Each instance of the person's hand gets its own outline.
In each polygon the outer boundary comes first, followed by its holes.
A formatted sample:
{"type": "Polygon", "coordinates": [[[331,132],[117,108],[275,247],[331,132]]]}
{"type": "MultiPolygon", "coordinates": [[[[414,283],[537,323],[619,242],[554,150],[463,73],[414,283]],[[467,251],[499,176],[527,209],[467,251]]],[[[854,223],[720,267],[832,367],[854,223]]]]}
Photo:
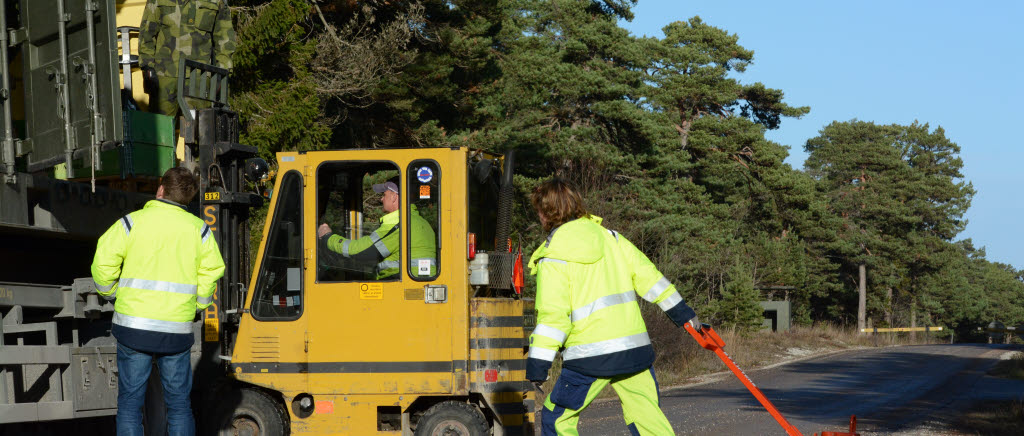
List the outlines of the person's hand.
{"type": "Polygon", "coordinates": [[[318,238],[322,238],[326,235],[332,233],[332,230],[328,224],[324,223],[319,226],[317,234],[318,234],[318,238]]]}
{"type": "Polygon", "coordinates": [[[155,71],[152,67],[142,67],[143,88],[144,92],[151,95],[156,93],[158,89],[159,85],[159,80],[155,71]]]}
{"type": "Polygon", "coordinates": [[[695,316],[691,318],[688,322],[692,328],[693,327],[696,331],[700,331],[702,326],[697,316],[695,314],[695,316]]]}
{"type": "Polygon", "coordinates": [[[546,394],[543,389],[543,381],[531,381],[537,393],[534,397],[534,399],[537,411],[540,410],[546,398],[546,394]]]}

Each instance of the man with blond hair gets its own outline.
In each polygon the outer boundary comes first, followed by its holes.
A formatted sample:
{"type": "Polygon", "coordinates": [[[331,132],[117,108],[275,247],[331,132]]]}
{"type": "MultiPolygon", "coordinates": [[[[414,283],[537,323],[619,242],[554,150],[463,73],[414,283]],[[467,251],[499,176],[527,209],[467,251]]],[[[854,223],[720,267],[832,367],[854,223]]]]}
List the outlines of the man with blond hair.
{"type": "Polygon", "coordinates": [[[674,431],[660,408],[657,383],[653,369],[655,355],[637,301],[637,295],[659,306],[678,325],[689,323],[698,329],[700,325],[694,310],[687,305],[675,288],[646,256],[621,234],[603,227],[601,218],[588,214],[579,193],[565,180],[555,178],[541,184],[532,192],[531,201],[548,236],[531,256],[529,267],[537,277],[536,309],[538,324],[531,335],[526,377],[539,386],[546,379],[553,360],[561,350],[562,368],[558,381],[544,403],[542,419],[542,435],[576,435],[579,415],[607,385],[611,385],[619,396],[628,428],[632,435],[671,435],[674,431]]]}

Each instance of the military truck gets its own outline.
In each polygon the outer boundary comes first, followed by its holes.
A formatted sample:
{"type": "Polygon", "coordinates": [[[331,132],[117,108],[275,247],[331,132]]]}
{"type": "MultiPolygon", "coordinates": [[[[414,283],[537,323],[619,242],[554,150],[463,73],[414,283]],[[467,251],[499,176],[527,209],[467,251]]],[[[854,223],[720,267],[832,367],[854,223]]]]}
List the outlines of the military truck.
{"type": "MultiPolygon", "coordinates": [[[[264,230],[256,255],[250,257],[249,216],[266,201],[257,186],[266,178],[267,164],[256,157],[256,148],[239,143],[239,118],[228,106],[228,71],[184,60],[179,73],[180,120],[147,112],[135,50],[143,0],[0,0],[0,94],[3,132],[0,145],[0,434],[112,434],[117,394],[116,342],[110,334],[113,305],[95,294],[89,270],[97,238],[113,222],[152,199],[164,170],[182,164],[199,174],[200,195],[188,208],[211,225],[227,266],[211,307],[195,321],[193,406],[201,434],[532,434],[533,393],[525,377],[526,320],[530,304],[515,291],[509,240],[512,158],[465,148],[381,150],[340,150],[278,154],[264,230]],[[352,239],[371,234],[380,215],[370,184],[397,177],[401,189],[399,274],[379,278],[377,266],[339,256],[318,239],[317,228],[326,222],[336,234],[352,239]],[[433,255],[414,258],[409,252],[413,232],[432,232],[433,255]],[[413,214],[418,214],[430,227],[413,227],[413,214]]],[[[147,396],[147,433],[163,434],[162,408],[158,394],[147,396]]]]}

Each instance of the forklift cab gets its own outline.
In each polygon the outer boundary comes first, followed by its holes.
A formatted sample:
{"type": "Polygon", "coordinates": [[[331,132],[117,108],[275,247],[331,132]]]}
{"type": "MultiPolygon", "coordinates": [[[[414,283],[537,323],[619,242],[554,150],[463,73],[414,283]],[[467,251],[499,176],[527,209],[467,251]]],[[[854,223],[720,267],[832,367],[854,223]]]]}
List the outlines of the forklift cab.
{"type": "Polygon", "coordinates": [[[407,190],[409,198],[402,197],[399,169],[391,162],[328,162],[321,165],[317,172],[317,263],[317,282],[340,282],[374,280],[389,281],[400,280],[399,267],[403,258],[410,278],[427,279],[436,276],[438,259],[437,221],[438,185],[434,176],[438,170],[435,163],[420,162],[411,170],[420,173],[418,177],[412,175],[406,180],[415,181],[407,190]],[[404,224],[397,207],[404,202],[409,222],[404,224]],[[409,249],[404,253],[401,246],[408,242],[409,249]],[[384,188],[390,186],[400,191],[384,188]]]}
{"type": "MultiPolygon", "coordinates": [[[[440,200],[439,169],[435,161],[416,161],[408,164],[407,188],[398,187],[407,195],[398,194],[400,207],[407,212],[404,216],[399,209],[388,211],[382,203],[383,193],[374,192],[372,186],[396,180],[401,184],[400,167],[391,161],[323,161],[317,167],[314,188],[316,210],[314,226],[305,225],[306,232],[313,237],[316,257],[315,283],[376,282],[401,282],[399,271],[405,270],[410,280],[429,280],[437,277],[439,249],[438,232],[438,205],[440,200]]],[[[267,263],[259,275],[255,305],[268,307],[262,312],[279,312],[279,307],[296,308],[300,307],[301,243],[305,238],[298,222],[302,220],[302,191],[311,185],[307,180],[301,188],[298,173],[286,173],[282,179],[281,204],[276,213],[268,241],[267,263]]]]}
{"type": "Polygon", "coordinates": [[[501,167],[499,157],[464,148],[436,148],[432,149],[342,150],[279,154],[278,179],[250,289],[229,364],[235,380],[271,391],[287,409],[293,432],[367,434],[409,430],[451,401],[474,404],[495,428],[524,426],[529,422],[524,401],[532,395],[525,374],[523,301],[510,294],[511,268],[501,269],[492,260],[510,257],[506,244],[495,244],[501,167]],[[385,208],[373,185],[397,179],[398,205],[385,208]],[[500,272],[470,280],[470,262],[475,268],[500,272]],[[490,256],[475,256],[478,251],[489,251],[490,256]],[[320,235],[327,226],[333,236],[320,235]]]}

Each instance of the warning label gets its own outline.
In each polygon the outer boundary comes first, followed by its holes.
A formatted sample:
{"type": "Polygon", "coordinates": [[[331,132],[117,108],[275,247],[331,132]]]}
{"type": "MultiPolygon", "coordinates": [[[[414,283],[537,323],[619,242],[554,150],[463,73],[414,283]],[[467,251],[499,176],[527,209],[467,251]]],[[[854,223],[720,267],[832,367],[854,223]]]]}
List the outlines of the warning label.
{"type": "Polygon", "coordinates": [[[219,342],[219,324],[217,318],[206,318],[204,322],[205,327],[204,332],[204,342],[219,342]]]}
{"type": "Polygon", "coordinates": [[[379,283],[365,283],[360,285],[360,299],[383,299],[383,284],[379,283]]]}

